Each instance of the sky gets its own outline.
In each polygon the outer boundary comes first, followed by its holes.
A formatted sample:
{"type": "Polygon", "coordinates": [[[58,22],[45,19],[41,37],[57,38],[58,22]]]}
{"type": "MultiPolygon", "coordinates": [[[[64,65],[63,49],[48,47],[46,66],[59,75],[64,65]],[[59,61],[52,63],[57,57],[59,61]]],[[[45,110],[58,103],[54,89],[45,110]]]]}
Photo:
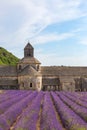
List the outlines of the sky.
{"type": "Polygon", "coordinates": [[[34,52],[35,58],[36,58],[45,66],[62,66],[60,65],[69,66],[87,66],[87,0],[0,0],[0,46],[3,47],[14,54],[15,55],[20,58],[23,58],[24,48],[27,43],[30,42],[34,48],[35,54],[34,52]]]}

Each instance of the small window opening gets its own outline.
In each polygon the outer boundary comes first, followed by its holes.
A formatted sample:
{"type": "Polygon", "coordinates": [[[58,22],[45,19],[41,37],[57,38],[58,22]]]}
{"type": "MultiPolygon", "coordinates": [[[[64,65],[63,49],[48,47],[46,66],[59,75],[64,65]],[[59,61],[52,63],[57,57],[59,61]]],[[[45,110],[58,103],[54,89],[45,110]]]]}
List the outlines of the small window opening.
{"type": "Polygon", "coordinates": [[[30,83],[30,87],[32,87],[32,83],[30,83]]]}
{"type": "Polygon", "coordinates": [[[30,52],[29,54],[28,52],[27,56],[31,56],[30,52]]]}
{"type": "Polygon", "coordinates": [[[37,70],[39,70],[39,64],[37,67],[37,70]]]}
{"type": "Polygon", "coordinates": [[[20,66],[19,64],[19,70],[23,69],[22,68],[21,64],[20,66]]]}

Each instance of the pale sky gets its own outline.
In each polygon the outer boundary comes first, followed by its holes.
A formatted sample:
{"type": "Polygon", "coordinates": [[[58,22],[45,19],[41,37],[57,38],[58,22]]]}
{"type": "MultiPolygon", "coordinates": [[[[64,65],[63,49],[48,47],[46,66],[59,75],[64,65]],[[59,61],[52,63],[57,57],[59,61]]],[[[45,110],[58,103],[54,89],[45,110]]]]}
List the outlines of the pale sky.
{"type": "Polygon", "coordinates": [[[0,46],[5,48],[9,51],[11,52],[18,57],[21,58],[23,57],[23,49],[27,43],[29,41],[33,46],[35,50],[35,56],[42,64],[43,65],[54,65],[58,66],[62,65],[71,66],[87,66],[87,0],[0,0],[0,46]]]}

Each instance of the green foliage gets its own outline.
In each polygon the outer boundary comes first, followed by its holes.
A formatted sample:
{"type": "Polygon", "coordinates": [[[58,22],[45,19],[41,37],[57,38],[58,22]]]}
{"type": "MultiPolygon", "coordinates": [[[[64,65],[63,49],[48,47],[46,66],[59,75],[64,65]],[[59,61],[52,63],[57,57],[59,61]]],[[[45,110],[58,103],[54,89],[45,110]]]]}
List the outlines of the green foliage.
{"type": "Polygon", "coordinates": [[[85,126],[80,126],[77,124],[73,125],[70,129],[71,130],[87,130],[87,128],[83,127],[85,126]]]}
{"type": "Polygon", "coordinates": [[[76,130],[86,130],[86,128],[79,128],[76,130]]]}
{"type": "Polygon", "coordinates": [[[18,58],[11,53],[9,52],[5,49],[1,47],[0,48],[0,65],[16,65],[19,60],[18,58]]]}

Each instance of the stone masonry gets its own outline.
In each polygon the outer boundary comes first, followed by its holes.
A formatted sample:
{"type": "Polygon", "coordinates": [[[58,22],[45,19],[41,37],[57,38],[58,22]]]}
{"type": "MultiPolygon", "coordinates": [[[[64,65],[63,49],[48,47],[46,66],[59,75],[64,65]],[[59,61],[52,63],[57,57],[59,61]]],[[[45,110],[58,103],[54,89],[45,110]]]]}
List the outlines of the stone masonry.
{"type": "Polygon", "coordinates": [[[24,58],[21,59],[17,65],[18,66],[0,66],[0,89],[18,89],[36,90],[41,91],[39,90],[50,91],[50,90],[57,91],[87,91],[87,67],[76,67],[70,66],[72,67],[64,66],[41,66],[41,64],[34,56],[34,49],[30,43],[29,43],[25,46],[24,51],[24,58]]]}

